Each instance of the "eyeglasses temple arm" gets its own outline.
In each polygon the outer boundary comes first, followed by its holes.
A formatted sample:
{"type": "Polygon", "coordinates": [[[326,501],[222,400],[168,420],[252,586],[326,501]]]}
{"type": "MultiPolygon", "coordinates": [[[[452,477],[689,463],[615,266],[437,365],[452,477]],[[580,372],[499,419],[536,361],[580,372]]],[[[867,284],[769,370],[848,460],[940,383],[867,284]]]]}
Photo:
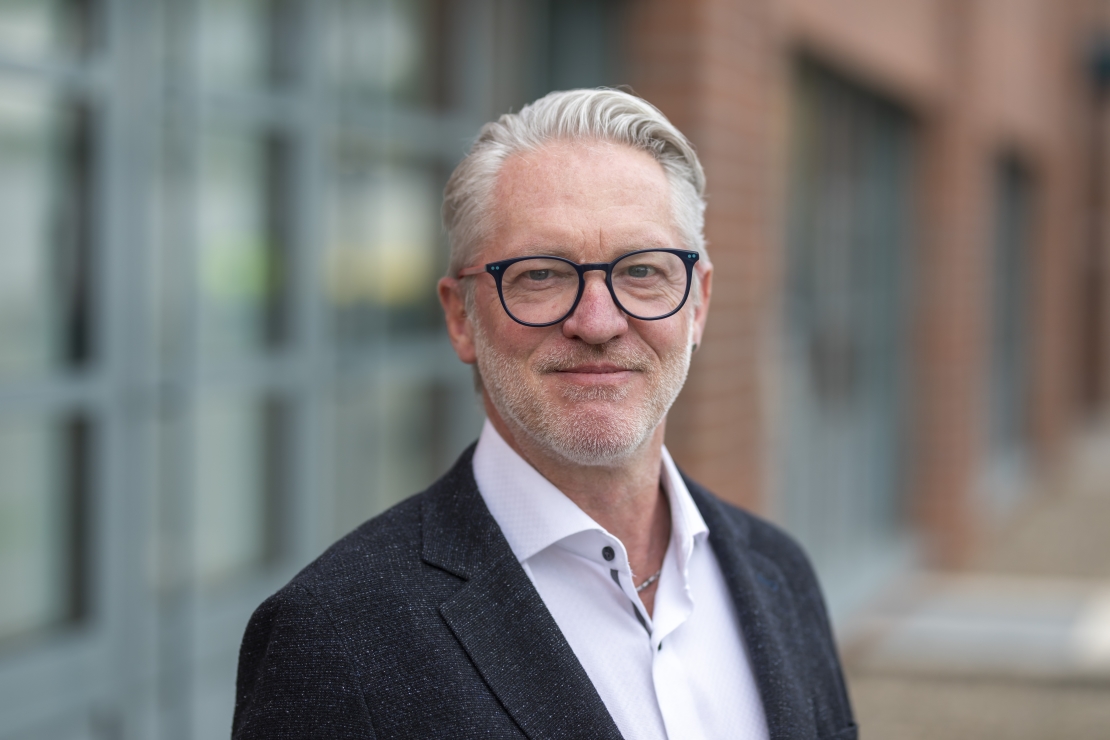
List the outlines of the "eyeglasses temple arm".
{"type": "Polygon", "coordinates": [[[457,274],[458,278],[481,274],[487,271],[485,266],[476,266],[460,269],[457,274]]]}

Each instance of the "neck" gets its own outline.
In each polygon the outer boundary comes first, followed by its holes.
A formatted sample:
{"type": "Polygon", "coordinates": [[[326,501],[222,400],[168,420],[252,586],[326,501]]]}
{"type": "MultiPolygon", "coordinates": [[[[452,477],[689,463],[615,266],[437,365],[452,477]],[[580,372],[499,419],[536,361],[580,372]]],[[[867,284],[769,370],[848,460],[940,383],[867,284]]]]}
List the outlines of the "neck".
{"type": "MultiPolygon", "coordinates": [[[[488,418],[507,444],[594,520],[624,544],[637,584],[661,569],[671,531],[671,514],[669,504],[661,484],[662,450],[665,427],[665,418],[641,447],[615,464],[603,466],[585,466],[571,462],[536,444],[525,432],[506,422],[487,399],[485,404],[488,418]]],[[[653,585],[641,594],[650,614],[655,589],[653,585]]]]}

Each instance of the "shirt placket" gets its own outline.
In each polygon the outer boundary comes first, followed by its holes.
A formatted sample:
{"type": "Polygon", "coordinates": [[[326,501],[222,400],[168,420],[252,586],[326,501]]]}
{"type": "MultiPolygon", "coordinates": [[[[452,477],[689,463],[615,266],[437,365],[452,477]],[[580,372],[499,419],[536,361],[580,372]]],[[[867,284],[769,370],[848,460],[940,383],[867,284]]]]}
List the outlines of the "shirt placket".
{"type": "Polygon", "coordinates": [[[619,541],[606,542],[601,549],[601,555],[604,566],[608,568],[610,576],[614,583],[629,600],[629,605],[635,617],[650,640],[652,632],[652,620],[647,614],[635,589],[626,551],[619,541]]]}
{"type": "Polygon", "coordinates": [[[689,619],[693,611],[694,601],[689,589],[688,566],[693,548],[692,541],[683,548],[682,556],[675,556],[680,544],[674,541],[667,554],[655,601],[655,631],[652,637],[653,650],[652,675],[656,697],[668,736],[673,740],[677,738],[696,740],[706,737],[691,688],[692,684],[687,674],[688,669],[669,637],[689,619]]]}
{"type": "Polygon", "coordinates": [[[628,599],[634,614],[644,630],[651,657],[652,679],[657,701],[668,737],[672,739],[697,740],[705,736],[684,664],[676,651],[667,647],[667,638],[687,620],[693,611],[693,597],[689,590],[687,569],[695,544],[691,541],[684,548],[676,541],[668,548],[655,598],[654,619],[648,616],[636,591],[625,551],[620,542],[607,542],[601,549],[602,560],[608,567],[612,580],[628,599]],[[676,552],[681,546],[683,551],[680,557],[676,552]]]}

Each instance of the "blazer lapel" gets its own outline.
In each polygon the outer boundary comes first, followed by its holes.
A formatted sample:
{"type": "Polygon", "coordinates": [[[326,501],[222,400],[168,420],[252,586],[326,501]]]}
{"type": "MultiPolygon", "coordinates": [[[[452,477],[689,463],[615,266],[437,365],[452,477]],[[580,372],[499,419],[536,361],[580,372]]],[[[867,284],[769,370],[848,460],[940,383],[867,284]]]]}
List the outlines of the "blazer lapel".
{"type": "Polygon", "coordinates": [[[440,607],[440,614],[492,691],[527,737],[536,740],[563,738],[621,738],[620,733],[590,680],[529,578],[521,567],[479,493],[472,473],[470,450],[462,458],[425,501],[423,511],[423,561],[467,580],[460,590],[440,607]]]}
{"type": "Polygon", "coordinates": [[[817,736],[817,728],[810,703],[802,688],[805,684],[801,676],[796,675],[799,662],[794,654],[797,648],[795,636],[801,630],[789,585],[775,564],[747,546],[748,532],[724,513],[723,504],[687,478],[687,485],[709,529],[709,539],[735,604],[750,663],[761,695],[772,740],[817,736]]]}

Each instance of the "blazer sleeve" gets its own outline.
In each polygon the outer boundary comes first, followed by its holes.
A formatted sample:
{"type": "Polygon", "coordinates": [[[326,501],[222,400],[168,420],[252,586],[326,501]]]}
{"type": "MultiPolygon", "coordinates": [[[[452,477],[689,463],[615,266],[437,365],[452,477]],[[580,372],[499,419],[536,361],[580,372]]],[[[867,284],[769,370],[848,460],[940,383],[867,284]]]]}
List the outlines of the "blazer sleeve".
{"type": "Polygon", "coordinates": [[[254,613],[246,629],[240,652],[232,740],[263,738],[269,740],[375,738],[360,676],[351,654],[327,611],[306,588],[291,584],[264,602],[254,613]]]}

